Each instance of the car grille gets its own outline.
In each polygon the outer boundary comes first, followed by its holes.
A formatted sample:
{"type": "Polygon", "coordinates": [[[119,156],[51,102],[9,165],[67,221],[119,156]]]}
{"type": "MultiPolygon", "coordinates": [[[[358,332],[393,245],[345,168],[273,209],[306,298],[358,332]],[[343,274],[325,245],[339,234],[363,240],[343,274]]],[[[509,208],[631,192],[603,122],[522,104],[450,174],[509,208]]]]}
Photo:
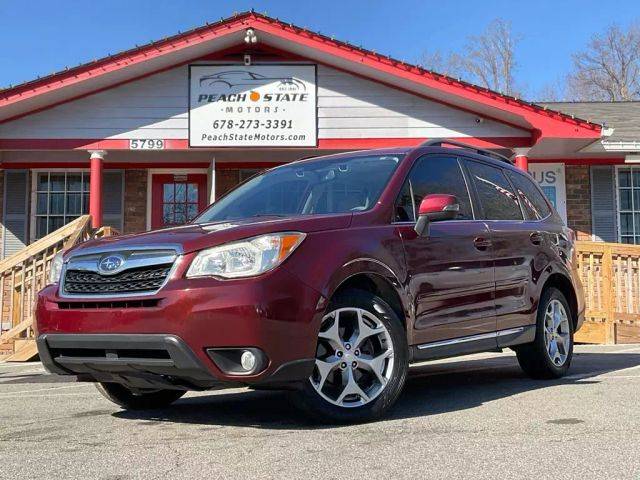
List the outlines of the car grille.
{"type": "Polygon", "coordinates": [[[66,271],[64,282],[64,293],[74,295],[107,295],[137,293],[149,293],[157,290],[164,284],[173,264],[162,264],[130,269],[114,275],[103,275],[99,273],[71,269],[66,271]]]}

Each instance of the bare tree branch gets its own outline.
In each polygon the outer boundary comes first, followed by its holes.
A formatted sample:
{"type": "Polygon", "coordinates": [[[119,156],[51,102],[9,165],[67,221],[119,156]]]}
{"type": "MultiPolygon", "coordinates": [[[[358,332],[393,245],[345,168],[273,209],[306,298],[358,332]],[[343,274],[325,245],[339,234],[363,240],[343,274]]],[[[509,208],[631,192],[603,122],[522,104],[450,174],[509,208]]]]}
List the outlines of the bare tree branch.
{"type": "Polygon", "coordinates": [[[515,48],[520,39],[513,36],[510,23],[501,19],[493,20],[482,34],[468,37],[464,55],[454,53],[444,56],[438,52],[423,55],[421,64],[427,68],[454,77],[459,77],[469,82],[510,95],[518,95],[515,84],[514,75],[517,65],[515,58],[515,48]]]}
{"type": "Polygon", "coordinates": [[[573,68],[567,79],[569,97],[574,100],[583,101],[595,100],[610,101],[616,101],[635,100],[640,98],[640,27],[635,23],[625,31],[616,25],[612,25],[602,34],[597,34],[593,36],[585,51],[573,54],[573,68]]]}

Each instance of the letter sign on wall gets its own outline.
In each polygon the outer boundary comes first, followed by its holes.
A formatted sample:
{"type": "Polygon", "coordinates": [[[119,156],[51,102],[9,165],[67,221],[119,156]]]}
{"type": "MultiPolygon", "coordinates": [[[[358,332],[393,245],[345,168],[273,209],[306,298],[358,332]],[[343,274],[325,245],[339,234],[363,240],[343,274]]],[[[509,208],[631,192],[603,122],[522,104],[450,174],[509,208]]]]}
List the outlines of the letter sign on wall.
{"type": "Polygon", "coordinates": [[[529,163],[529,172],[538,183],[545,194],[554,206],[566,224],[567,223],[566,200],[565,167],[563,163],[529,163]]]}
{"type": "Polygon", "coordinates": [[[317,146],[316,89],[316,65],[190,65],[189,70],[189,144],[193,147],[256,147],[317,146]]]}

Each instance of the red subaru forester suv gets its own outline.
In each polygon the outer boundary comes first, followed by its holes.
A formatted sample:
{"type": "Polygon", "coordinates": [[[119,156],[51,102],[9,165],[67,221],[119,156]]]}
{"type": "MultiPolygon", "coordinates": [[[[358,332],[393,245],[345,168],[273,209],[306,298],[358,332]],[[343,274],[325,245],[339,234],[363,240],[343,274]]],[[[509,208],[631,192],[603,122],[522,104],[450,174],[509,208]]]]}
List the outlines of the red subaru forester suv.
{"type": "Polygon", "coordinates": [[[566,374],[572,358],[574,333],[584,321],[584,302],[574,254],[573,236],[530,176],[515,168],[505,157],[447,141],[430,141],[418,147],[363,151],[307,159],[276,167],[248,180],[209,207],[191,225],[86,242],[55,258],[49,285],[40,292],[37,305],[38,346],[41,360],[50,371],[97,383],[100,392],[120,406],[133,409],[167,406],[188,391],[243,385],[256,389],[291,389],[297,404],[323,422],[357,422],[379,417],[393,405],[402,390],[411,362],[513,347],[523,371],[535,378],[556,378],[566,374]]]}

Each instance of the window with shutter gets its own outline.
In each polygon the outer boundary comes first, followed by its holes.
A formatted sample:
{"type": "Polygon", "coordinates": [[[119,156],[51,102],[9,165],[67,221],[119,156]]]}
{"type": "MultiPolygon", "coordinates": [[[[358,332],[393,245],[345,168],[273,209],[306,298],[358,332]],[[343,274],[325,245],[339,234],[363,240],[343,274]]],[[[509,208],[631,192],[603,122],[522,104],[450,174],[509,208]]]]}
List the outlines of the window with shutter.
{"type": "Polygon", "coordinates": [[[28,216],[27,212],[28,202],[28,170],[5,170],[4,179],[4,188],[2,228],[2,246],[1,253],[3,259],[17,252],[27,244],[27,226],[28,216]]]}
{"type": "Polygon", "coordinates": [[[616,191],[614,166],[591,166],[590,170],[592,221],[592,232],[595,240],[599,241],[618,242],[617,225],[616,191]]]}

